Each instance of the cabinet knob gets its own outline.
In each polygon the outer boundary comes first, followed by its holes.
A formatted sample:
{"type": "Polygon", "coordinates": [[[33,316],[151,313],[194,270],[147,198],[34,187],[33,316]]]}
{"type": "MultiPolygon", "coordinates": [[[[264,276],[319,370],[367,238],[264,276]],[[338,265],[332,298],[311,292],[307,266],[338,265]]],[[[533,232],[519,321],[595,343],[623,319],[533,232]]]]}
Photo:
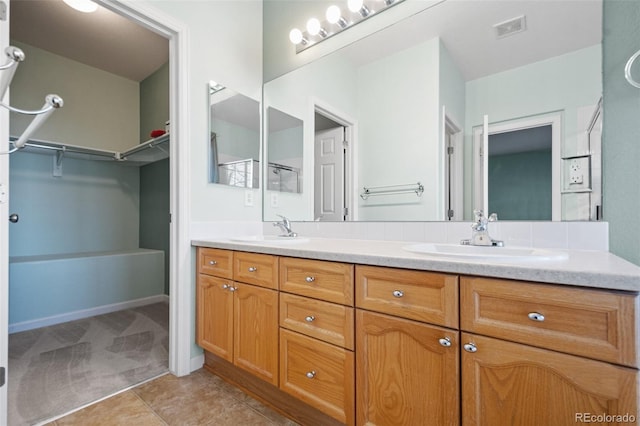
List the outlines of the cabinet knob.
{"type": "Polygon", "coordinates": [[[305,279],[305,280],[307,283],[311,283],[315,281],[315,277],[311,276],[307,276],[305,279]]]}
{"type": "Polygon", "coordinates": [[[316,372],[312,370],[312,371],[307,372],[306,375],[307,378],[312,379],[316,376],[316,372]]]}
{"type": "Polygon", "coordinates": [[[238,289],[237,287],[229,286],[229,291],[234,292],[238,289]]]}
{"type": "Polygon", "coordinates": [[[475,353],[477,350],[477,348],[475,344],[473,343],[468,343],[463,345],[464,350],[471,353],[475,353]]]}
{"type": "Polygon", "coordinates": [[[222,289],[228,289],[229,287],[229,285],[227,284],[223,284],[222,287],[222,289]]]}
{"type": "Polygon", "coordinates": [[[439,343],[444,347],[450,347],[452,344],[450,338],[446,337],[445,338],[441,338],[439,339],[439,343]]]}
{"type": "Polygon", "coordinates": [[[254,266],[248,268],[249,273],[250,272],[255,272],[257,271],[257,267],[252,267],[254,266]]]}
{"type": "Polygon", "coordinates": [[[536,312],[532,312],[528,314],[528,318],[533,321],[542,322],[545,320],[545,316],[543,314],[536,312]]]}
{"type": "Polygon", "coordinates": [[[210,260],[209,263],[212,267],[213,266],[217,264],[217,261],[213,260],[210,260]]]}
{"type": "Polygon", "coordinates": [[[399,298],[403,297],[404,296],[404,292],[400,290],[396,290],[392,293],[394,297],[399,298]]]}
{"type": "Polygon", "coordinates": [[[306,318],[305,316],[305,321],[309,322],[310,323],[314,321],[315,320],[315,316],[307,316],[306,318]]]}

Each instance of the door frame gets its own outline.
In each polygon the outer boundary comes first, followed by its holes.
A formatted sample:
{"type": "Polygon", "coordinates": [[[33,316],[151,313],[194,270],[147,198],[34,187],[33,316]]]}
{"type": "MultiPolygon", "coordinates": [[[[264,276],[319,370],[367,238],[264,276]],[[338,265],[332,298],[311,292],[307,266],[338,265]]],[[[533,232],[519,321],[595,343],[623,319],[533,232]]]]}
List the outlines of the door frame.
{"type": "Polygon", "coordinates": [[[444,206],[444,221],[462,221],[464,216],[464,174],[463,170],[464,134],[463,128],[458,125],[454,117],[447,113],[445,106],[442,106],[442,123],[441,127],[442,131],[441,140],[442,164],[444,164],[442,181],[444,184],[444,190],[442,196],[442,206],[444,206]],[[447,190],[452,192],[450,208],[454,211],[453,217],[449,218],[447,208],[448,204],[447,197],[448,197],[447,190]],[[449,158],[447,140],[447,135],[450,135],[450,140],[453,151],[450,163],[449,158]]]}
{"type": "Polygon", "coordinates": [[[176,376],[188,375],[193,369],[191,365],[192,326],[194,290],[192,283],[192,249],[189,236],[190,206],[189,179],[190,161],[190,140],[189,119],[190,115],[188,99],[189,79],[189,34],[186,26],[171,16],[149,6],[130,0],[94,0],[99,4],[122,16],[163,36],[169,40],[169,100],[171,129],[170,140],[170,256],[169,275],[170,299],[169,320],[169,370],[176,376]]]}
{"type": "MultiPolygon", "coordinates": [[[[8,378],[8,324],[9,316],[8,311],[9,305],[8,301],[9,271],[9,155],[0,154],[0,254],[0,302],[0,367],[5,368],[5,383],[0,389],[0,425],[6,425],[8,421],[8,386],[6,382],[8,378]]],[[[9,148],[9,113],[7,109],[0,107],[0,152],[7,152],[9,148]]],[[[10,6],[9,1],[5,0],[7,9],[6,20],[0,22],[0,50],[3,51],[10,44],[9,20],[10,6]]],[[[9,105],[9,89],[1,101],[9,105]]],[[[5,64],[4,56],[0,63],[5,64]]]]}
{"type": "MultiPolygon", "coordinates": [[[[517,118],[488,124],[488,135],[503,133],[550,125],[552,129],[552,221],[561,221],[561,156],[563,115],[561,111],[557,111],[533,116],[517,118]]],[[[488,171],[486,166],[488,162],[488,156],[482,156],[483,136],[483,126],[474,126],[473,131],[474,195],[474,206],[480,206],[473,209],[481,208],[488,216],[490,213],[486,201],[489,197],[485,193],[488,180],[488,171]]]]}

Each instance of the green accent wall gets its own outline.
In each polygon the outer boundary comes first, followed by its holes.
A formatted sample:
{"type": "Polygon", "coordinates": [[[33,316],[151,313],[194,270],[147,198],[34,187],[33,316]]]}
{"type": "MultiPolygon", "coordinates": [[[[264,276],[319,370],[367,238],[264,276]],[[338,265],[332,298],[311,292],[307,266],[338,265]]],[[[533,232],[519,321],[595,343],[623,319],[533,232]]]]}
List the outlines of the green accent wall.
{"type": "Polygon", "coordinates": [[[543,150],[518,153],[490,156],[488,168],[489,182],[489,212],[497,213],[499,220],[552,220],[552,211],[551,150],[543,150]]]}
{"type": "MultiPolygon", "coordinates": [[[[165,294],[169,294],[169,272],[170,236],[169,232],[170,220],[170,196],[169,159],[159,161],[149,164],[140,168],[140,213],[139,240],[140,248],[163,250],[165,254],[165,282],[164,286],[165,294]]],[[[169,70],[168,63],[140,83],[140,136],[142,142],[150,139],[149,132],[154,129],[164,129],[169,116],[169,70]]]]}
{"type": "MultiPolygon", "coordinates": [[[[640,199],[638,170],[640,169],[640,90],[630,85],[624,78],[624,68],[627,61],[640,47],[640,0],[604,0],[603,19],[603,72],[604,86],[603,109],[603,217],[609,224],[610,251],[614,254],[640,265],[640,199]]],[[[633,70],[633,77],[640,82],[640,64],[636,63],[633,70]]]]}

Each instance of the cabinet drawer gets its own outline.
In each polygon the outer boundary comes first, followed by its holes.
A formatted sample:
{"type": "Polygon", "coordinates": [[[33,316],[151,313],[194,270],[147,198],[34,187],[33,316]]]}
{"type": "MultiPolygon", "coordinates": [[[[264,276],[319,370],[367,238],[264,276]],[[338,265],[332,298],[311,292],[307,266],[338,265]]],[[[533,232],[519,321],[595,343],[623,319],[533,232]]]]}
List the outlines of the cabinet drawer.
{"type": "Polygon", "coordinates": [[[353,306],[353,265],[333,262],[282,257],[280,261],[280,289],[287,292],[351,306],[353,306]]]}
{"type": "Polygon", "coordinates": [[[472,332],[588,357],[630,366],[638,366],[636,343],[636,325],[638,321],[638,296],[610,291],[484,278],[462,277],[461,282],[461,329],[472,332]]]}
{"type": "Polygon", "coordinates": [[[234,280],[273,289],[278,289],[278,257],[272,255],[243,252],[235,252],[234,261],[234,268],[233,270],[234,280]]]}
{"type": "Polygon", "coordinates": [[[354,356],[353,352],[281,328],[280,333],[280,386],[282,390],[301,400],[343,423],[350,425],[354,424],[354,356]]]}
{"type": "Polygon", "coordinates": [[[223,278],[232,279],[233,275],[232,264],[233,266],[233,251],[200,247],[197,249],[198,253],[198,273],[211,275],[223,278]]]}
{"type": "Polygon", "coordinates": [[[332,303],[284,293],[280,293],[280,326],[351,350],[354,350],[354,308],[332,303]]]}
{"type": "Polygon", "coordinates": [[[392,268],[357,265],[356,270],[356,307],[449,327],[458,328],[458,276],[436,273],[392,268]]]}

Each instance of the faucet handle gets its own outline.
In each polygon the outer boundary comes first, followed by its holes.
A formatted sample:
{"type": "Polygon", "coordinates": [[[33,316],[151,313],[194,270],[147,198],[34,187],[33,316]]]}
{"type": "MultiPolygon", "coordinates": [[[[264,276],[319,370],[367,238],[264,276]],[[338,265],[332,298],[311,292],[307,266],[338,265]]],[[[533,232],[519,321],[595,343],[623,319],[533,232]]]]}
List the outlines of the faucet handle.
{"type": "Polygon", "coordinates": [[[493,213],[489,216],[488,220],[489,222],[493,222],[498,221],[498,218],[497,213],[493,213]]]}

